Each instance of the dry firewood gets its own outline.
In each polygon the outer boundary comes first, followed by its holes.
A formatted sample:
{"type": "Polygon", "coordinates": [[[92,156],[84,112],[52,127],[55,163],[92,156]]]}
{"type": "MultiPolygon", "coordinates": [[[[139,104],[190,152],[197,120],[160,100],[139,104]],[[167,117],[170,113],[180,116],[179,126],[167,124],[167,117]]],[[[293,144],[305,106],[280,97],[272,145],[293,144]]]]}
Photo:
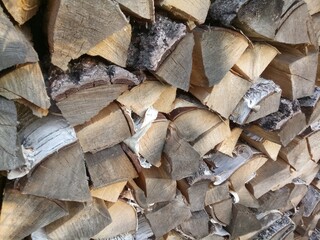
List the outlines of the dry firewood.
{"type": "Polygon", "coordinates": [[[127,53],[130,45],[132,28],[130,24],[127,24],[121,29],[115,32],[111,35],[106,38],[90,49],[87,54],[93,56],[100,56],[109,61],[122,67],[126,67],[127,57],[127,53]]]}
{"type": "Polygon", "coordinates": [[[0,223],[0,239],[22,239],[26,237],[33,232],[68,214],[62,203],[63,202],[54,201],[44,198],[30,195],[26,195],[22,194],[18,191],[8,186],[7,187],[4,194],[4,198],[2,203],[0,223]]]}
{"type": "Polygon", "coordinates": [[[230,197],[211,205],[206,206],[206,210],[213,219],[217,222],[224,226],[229,225],[231,221],[232,215],[232,208],[233,202],[232,204],[232,200],[230,197]]]}
{"type": "Polygon", "coordinates": [[[251,146],[255,148],[263,153],[271,159],[275,161],[276,161],[277,158],[280,150],[281,149],[281,145],[268,140],[264,138],[258,136],[247,130],[244,130],[241,135],[241,139],[248,143],[251,146]]]}
{"type": "Polygon", "coordinates": [[[165,84],[162,84],[158,81],[146,81],[141,84],[133,88],[129,91],[124,92],[121,96],[118,97],[117,101],[124,105],[127,108],[131,110],[137,114],[141,117],[143,117],[145,113],[148,108],[152,107],[160,112],[169,113],[172,109],[172,104],[175,98],[176,94],[176,88],[170,86],[165,84]],[[165,98],[165,101],[162,100],[165,98]]]}
{"type": "Polygon", "coordinates": [[[13,2],[9,0],[3,0],[3,3],[7,10],[17,22],[21,25],[23,24],[34,16],[37,12],[41,4],[41,0],[26,0],[28,1],[21,0],[13,2]]]}
{"type": "Polygon", "coordinates": [[[259,208],[259,201],[254,196],[246,187],[247,186],[242,186],[241,188],[236,191],[236,195],[237,194],[239,198],[239,202],[238,203],[246,207],[253,208],[259,208]]]}
{"type": "Polygon", "coordinates": [[[9,99],[20,100],[25,101],[30,104],[32,109],[34,114],[40,116],[44,116],[48,114],[48,109],[50,106],[50,102],[47,94],[43,76],[40,67],[38,63],[30,63],[20,66],[15,69],[4,74],[0,78],[0,95],[1,95],[9,99]]]}
{"type": "Polygon", "coordinates": [[[82,124],[90,119],[99,113],[99,111],[106,107],[122,93],[128,89],[128,86],[131,86],[139,84],[138,78],[133,74],[124,69],[113,65],[108,66],[91,58],[84,58],[70,67],[70,71],[69,74],[62,74],[54,77],[54,80],[51,85],[51,98],[57,102],[57,107],[61,110],[62,114],[72,126],[82,124]]]}
{"type": "Polygon", "coordinates": [[[268,44],[256,42],[251,46],[248,47],[235,64],[232,69],[238,73],[244,78],[254,82],[259,78],[262,73],[274,58],[276,56],[280,53],[276,48],[268,44]]]}
{"type": "Polygon", "coordinates": [[[82,148],[84,152],[90,152],[94,153],[105,148],[109,148],[121,142],[125,139],[131,136],[131,130],[128,124],[127,120],[119,106],[115,103],[111,103],[105,108],[100,111],[99,114],[92,118],[91,120],[84,124],[76,127],[77,136],[80,142],[82,148]]]}
{"type": "Polygon", "coordinates": [[[160,206],[152,211],[147,213],[146,217],[150,224],[151,228],[154,233],[155,237],[160,237],[176,227],[188,219],[192,216],[189,208],[186,204],[181,194],[178,194],[175,199],[163,206],[160,206]]]}
{"type": "MultiPolygon", "coordinates": [[[[1,51],[0,62],[0,71],[15,65],[30,62],[38,62],[38,56],[36,52],[33,48],[31,44],[24,35],[19,28],[16,28],[11,22],[4,12],[2,8],[0,8],[0,26],[1,30],[0,37],[0,47],[1,51]]],[[[9,2],[8,0],[3,2],[9,2]]]]}
{"type": "Polygon", "coordinates": [[[231,132],[230,136],[228,137],[214,149],[222,153],[231,157],[233,156],[233,152],[241,134],[243,130],[243,129],[236,127],[232,129],[231,132]]]}
{"type": "Polygon", "coordinates": [[[295,99],[304,97],[312,95],[314,91],[314,83],[316,78],[318,61],[318,52],[312,49],[312,47],[300,50],[295,48],[282,46],[277,46],[281,54],[276,56],[263,73],[262,77],[272,80],[281,87],[282,91],[282,96],[289,99],[295,99]]]}
{"type": "Polygon", "coordinates": [[[76,59],[87,52],[107,37],[118,31],[127,25],[127,21],[124,15],[121,11],[117,3],[110,0],[97,2],[77,1],[64,0],[58,2],[54,1],[50,1],[48,5],[48,41],[51,54],[52,63],[66,71],[68,62],[72,59],[76,59]],[[109,21],[104,21],[104,19],[109,19],[109,21]]]}
{"type": "Polygon", "coordinates": [[[213,28],[203,29],[199,28],[194,31],[195,45],[193,53],[193,62],[191,78],[191,84],[196,86],[209,87],[219,83],[241,56],[248,46],[248,40],[244,36],[237,32],[224,28],[211,27],[213,28]]]}
{"type": "Polygon", "coordinates": [[[190,176],[198,170],[200,162],[200,157],[198,153],[191,145],[178,135],[178,132],[174,125],[170,125],[165,144],[163,152],[165,161],[164,166],[166,170],[170,175],[172,179],[179,180],[186,177],[190,176]]]}
{"type": "Polygon", "coordinates": [[[318,162],[320,159],[320,148],[319,144],[320,130],[316,131],[312,134],[305,139],[307,139],[308,147],[310,152],[311,158],[313,161],[318,162]]]}
{"type": "Polygon", "coordinates": [[[149,20],[154,21],[155,16],[154,1],[155,0],[140,0],[136,1],[124,0],[116,0],[124,11],[129,13],[129,14],[139,18],[141,18],[145,20],[149,20]]]}
{"type": "Polygon", "coordinates": [[[112,220],[111,224],[107,225],[104,229],[94,236],[91,238],[96,239],[105,239],[114,237],[120,234],[130,233],[134,233],[136,229],[137,223],[137,216],[136,211],[132,206],[125,202],[119,199],[116,203],[112,203],[108,204],[108,209],[110,216],[112,220]]]}
{"type": "Polygon", "coordinates": [[[246,93],[233,111],[230,119],[236,123],[241,125],[249,123],[275,112],[277,112],[279,108],[281,95],[281,88],[272,81],[260,78],[256,83],[254,83],[246,93]]]}
{"type": "Polygon", "coordinates": [[[97,198],[105,200],[103,201],[113,202],[117,202],[118,199],[125,186],[127,183],[127,181],[123,181],[115,183],[103,187],[91,189],[91,196],[97,198]]]}
{"type": "Polygon", "coordinates": [[[320,2],[319,2],[315,0],[305,0],[306,3],[308,8],[309,14],[312,15],[317,13],[320,12],[320,2]]]}
{"type": "Polygon", "coordinates": [[[296,227],[295,231],[301,236],[303,240],[306,239],[310,239],[309,237],[311,230],[315,229],[318,224],[318,223],[320,219],[320,214],[319,212],[309,217],[303,217],[301,221],[301,224],[296,227]]]}
{"type": "Polygon", "coordinates": [[[176,181],[172,180],[168,175],[163,168],[158,168],[153,166],[148,169],[142,169],[139,173],[139,178],[135,179],[138,185],[144,192],[146,197],[146,203],[150,205],[155,203],[162,202],[168,202],[174,199],[176,194],[176,185],[177,187],[176,181]]]}
{"type": "Polygon", "coordinates": [[[320,169],[320,165],[311,160],[308,160],[304,165],[304,166],[291,173],[291,177],[294,181],[297,178],[299,178],[303,184],[310,185],[320,169]]]}
{"type": "Polygon", "coordinates": [[[94,188],[98,188],[104,186],[109,185],[113,183],[130,180],[137,177],[137,173],[129,159],[119,144],[109,148],[105,149],[95,153],[86,153],[85,156],[86,165],[87,165],[90,177],[93,183],[94,188]]]}
{"type": "Polygon", "coordinates": [[[33,122],[28,126],[20,130],[19,135],[19,139],[22,149],[24,163],[23,167],[13,170],[8,173],[8,178],[13,179],[21,177],[25,175],[34,167],[46,158],[51,155],[63,148],[77,141],[76,135],[74,129],[70,127],[66,120],[61,117],[50,115],[44,118],[40,119],[33,122]]]}
{"type": "Polygon", "coordinates": [[[298,183],[294,183],[294,185],[293,189],[292,189],[289,197],[287,202],[287,206],[284,208],[280,210],[283,211],[287,211],[293,208],[294,207],[298,206],[298,205],[307,193],[308,189],[307,185],[302,184],[298,183]]]}
{"type": "Polygon", "coordinates": [[[139,216],[138,214],[138,222],[137,231],[135,235],[136,237],[136,239],[147,239],[153,236],[154,235],[150,226],[150,225],[147,220],[145,216],[145,215],[140,214],[139,216]]]}
{"type": "Polygon", "coordinates": [[[303,216],[305,217],[309,217],[313,214],[318,212],[320,208],[320,191],[312,186],[308,186],[308,191],[304,198],[302,199],[301,204],[301,208],[303,205],[303,216]]]}
{"type": "Polygon", "coordinates": [[[212,110],[218,113],[225,118],[229,118],[229,117],[241,99],[249,89],[252,83],[230,72],[227,72],[220,82],[212,87],[206,87],[192,86],[189,91],[198,99],[212,110]],[[233,87],[237,85],[237,88],[233,87]],[[228,92],[228,94],[225,93],[228,92]]]}
{"type": "Polygon", "coordinates": [[[88,184],[83,154],[79,142],[63,149],[56,153],[50,156],[39,164],[29,175],[20,181],[22,194],[27,194],[54,199],[69,201],[85,202],[91,200],[91,197],[88,184]],[[56,187],[58,186],[65,186],[63,187],[56,187]]]}
{"type": "Polygon", "coordinates": [[[45,231],[49,239],[88,239],[92,237],[104,229],[108,225],[110,224],[112,220],[109,213],[106,205],[104,201],[99,199],[93,199],[91,202],[85,203],[67,202],[68,210],[70,214],[50,224],[45,227],[45,231]]]}
{"type": "Polygon", "coordinates": [[[215,204],[222,201],[230,198],[229,193],[229,189],[228,184],[227,182],[220,185],[216,186],[211,183],[209,184],[209,188],[206,193],[205,200],[205,206],[212,205],[210,204],[215,204]]]}
{"type": "MultiPolygon", "coordinates": [[[[317,13],[312,16],[312,18],[314,30],[316,37],[317,42],[318,40],[318,45],[320,45],[320,12],[317,13]]],[[[319,68],[318,71],[319,73],[319,68]]]]}
{"type": "Polygon", "coordinates": [[[309,125],[318,120],[320,120],[320,87],[315,87],[314,92],[311,96],[306,97],[298,99],[301,106],[301,109],[306,116],[307,124],[309,125]]]}
{"type": "Polygon", "coordinates": [[[191,236],[196,239],[201,239],[209,235],[209,216],[204,210],[196,212],[193,212],[191,217],[180,225],[178,228],[185,234],[188,236],[191,236]]]}
{"type": "Polygon", "coordinates": [[[292,101],[285,99],[281,99],[279,109],[278,111],[260,119],[256,122],[258,123],[250,125],[247,129],[251,132],[257,135],[274,142],[286,146],[293,140],[296,135],[305,128],[306,124],[305,115],[301,111],[299,103],[297,100],[292,101]]]}
{"type": "Polygon", "coordinates": [[[204,161],[202,158],[200,161],[200,164],[198,170],[192,174],[193,175],[186,178],[185,179],[189,185],[194,185],[192,184],[196,183],[200,181],[207,180],[213,181],[215,178],[212,171],[210,170],[208,166],[204,161]]]}
{"type": "Polygon", "coordinates": [[[146,197],[144,191],[138,186],[134,180],[129,180],[128,183],[128,187],[130,190],[133,196],[135,201],[141,208],[146,209],[149,207],[147,203],[146,197]]]}

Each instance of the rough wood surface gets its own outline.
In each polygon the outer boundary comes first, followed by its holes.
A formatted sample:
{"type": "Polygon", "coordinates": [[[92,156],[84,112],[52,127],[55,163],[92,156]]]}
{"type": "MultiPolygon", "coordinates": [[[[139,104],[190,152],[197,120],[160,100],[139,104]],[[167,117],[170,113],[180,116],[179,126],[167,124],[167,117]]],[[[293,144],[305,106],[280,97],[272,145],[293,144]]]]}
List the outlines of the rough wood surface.
{"type": "Polygon", "coordinates": [[[209,217],[207,213],[203,210],[198,212],[193,212],[191,217],[180,225],[179,228],[181,228],[182,232],[197,239],[201,239],[209,235],[209,226],[208,221],[209,223],[209,217]]]}
{"type": "Polygon", "coordinates": [[[193,53],[193,62],[191,78],[191,84],[206,87],[210,87],[220,82],[241,56],[248,46],[248,41],[244,36],[237,32],[223,28],[213,27],[204,30],[199,28],[194,30],[195,45],[193,53]]]}
{"type": "Polygon", "coordinates": [[[48,39],[50,50],[52,54],[51,59],[53,64],[66,71],[68,62],[72,59],[77,58],[87,52],[93,47],[115,32],[127,25],[127,21],[124,15],[121,11],[117,3],[110,0],[95,2],[67,0],[62,0],[58,2],[54,1],[49,2],[48,13],[49,17],[48,28],[48,39]],[[108,22],[104,20],[108,18],[108,22]]]}
{"type": "Polygon", "coordinates": [[[234,150],[237,143],[243,130],[243,129],[236,127],[232,129],[231,132],[230,136],[228,137],[215,148],[218,151],[229,156],[232,156],[233,154],[233,150],[234,150]]]}
{"type": "Polygon", "coordinates": [[[116,0],[124,11],[129,13],[136,17],[148,20],[154,21],[155,16],[154,1],[155,0],[140,0],[136,1],[124,0],[116,0]]]}
{"type": "Polygon", "coordinates": [[[205,206],[207,206],[213,204],[229,199],[229,190],[228,183],[224,183],[220,185],[216,186],[211,183],[210,182],[208,191],[206,192],[205,201],[205,206]]]}
{"type": "Polygon", "coordinates": [[[90,190],[91,194],[91,196],[97,198],[105,200],[103,201],[113,202],[117,202],[118,199],[125,186],[127,183],[127,181],[123,181],[115,183],[99,188],[93,189],[90,190]]]}
{"type": "Polygon", "coordinates": [[[299,99],[299,104],[300,102],[301,109],[306,116],[307,123],[308,125],[320,119],[320,87],[315,87],[314,92],[311,96],[304,97],[299,99]]]}
{"type": "Polygon", "coordinates": [[[14,189],[8,187],[5,191],[1,209],[0,228],[0,239],[22,239],[26,237],[35,231],[68,214],[68,213],[61,202],[52,201],[48,199],[40,197],[29,195],[25,195],[14,189]]]}
{"type": "Polygon", "coordinates": [[[320,147],[318,143],[318,140],[320,136],[320,131],[316,131],[311,135],[307,137],[308,148],[310,152],[311,158],[313,161],[318,162],[320,159],[320,147]]]}

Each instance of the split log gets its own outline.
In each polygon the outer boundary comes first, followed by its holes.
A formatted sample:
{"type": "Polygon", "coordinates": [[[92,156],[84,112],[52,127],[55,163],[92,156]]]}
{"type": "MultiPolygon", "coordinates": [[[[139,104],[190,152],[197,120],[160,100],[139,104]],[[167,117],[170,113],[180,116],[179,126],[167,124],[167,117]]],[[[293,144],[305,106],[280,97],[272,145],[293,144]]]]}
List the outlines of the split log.
{"type": "Polygon", "coordinates": [[[236,195],[237,194],[239,198],[239,202],[238,203],[246,207],[258,209],[260,207],[259,202],[254,196],[246,187],[247,186],[244,186],[242,187],[236,191],[236,195]]]}
{"type": "Polygon", "coordinates": [[[18,168],[9,172],[8,177],[9,179],[13,179],[21,177],[27,174],[34,167],[46,158],[51,155],[63,148],[77,141],[76,135],[74,129],[70,127],[66,120],[61,117],[50,115],[44,118],[40,119],[33,122],[28,126],[20,130],[18,137],[21,145],[24,159],[24,164],[22,168],[18,168]]]}
{"type": "Polygon", "coordinates": [[[131,2],[133,1],[127,0],[116,0],[120,5],[124,12],[128,12],[129,14],[139,18],[141,18],[145,20],[149,20],[154,21],[155,16],[154,1],[155,0],[142,0],[131,2]]]}
{"type": "Polygon", "coordinates": [[[310,15],[316,14],[316,13],[320,12],[320,3],[318,1],[312,0],[305,0],[305,1],[307,5],[308,10],[310,15]]]}
{"type": "Polygon", "coordinates": [[[178,228],[185,234],[193,237],[196,239],[201,239],[209,235],[209,217],[207,213],[203,210],[198,212],[193,212],[191,217],[180,225],[178,228]]]}
{"type": "Polygon", "coordinates": [[[105,149],[95,153],[94,154],[90,153],[85,153],[85,159],[89,174],[93,184],[94,188],[97,188],[119,182],[126,181],[130,180],[137,177],[137,173],[129,159],[122,149],[119,144],[109,148],[105,149]]]}
{"type": "Polygon", "coordinates": [[[99,114],[92,118],[91,120],[84,124],[76,127],[77,136],[84,152],[90,152],[94,153],[105,148],[109,148],[119,143],[125,139],[131,136],[131,131],[126,118],[123,113],[119,106],[115,103],[111,103],[105,108],[100,111],[99,114]]]}
{"type": "Polygon", "coordinates": [[[215,204],[222,201],[226,200],[230,198],[229,193],[229,189],[228,185],[229,185],[227,182],[220,185],[216,186],[211,183],[209,184],[209,188],[206,193],[205,200],[205,206],[212,205],[210,204],[215,204]]]}
{"type": "Polygon", "coordinates": [[[1,95],[9,99],[12,99],[20,101],[28,106],[30,106],[34,114],[40,116],[47,116],[50,105],[49,97],[47,95],[46,89],[43,76],[40,67],[38,63],[31,63],[20,66],[13,70],[0,76],[0,95],[1,95]]]}
{"type": "Polygon", "coordinates": [[[130,192],[134,198],[135,201],[141,208],[146,209],[149,207],[147,203],[146,197],[144,191],[138,186],[134,180],[130,180],[129,182],[128,180],[128,187],[130,192]]]}
{"type": "Polygon", "coordinates": [[[225,118],[229,118],[229,117],[234,110],[241,99],[249,89],[252,83],[242,78],[231,73],[232,72],[227,72],[225,76],[223,77],[221,81],[212,87],[206,87],[192,86],[189,91],[198,99],[212,110],[218,113],[225,118]],[[233,87],[237,85],[237,88],[233,87]],[[228,94],[225,93],[228,92],[228,94]]]}
{"type": "Polygon", "coordinates": [[[136,234],[135,233],[136,239],[147,239],[153,236],[154,235],[150,226],[150,225],[147,220],[145,216],[145,215],[140,214],[138,217],[138,227],[136,234]]]}
{"type": "Polygon", "coordinates": [[[198,28],[194,30],[195,46],[193,52],[193,61],[191,79],[191,84],[196,86],[209,87],[219,83],[225,76],[241,56],[248,46],[248,40],[242,35],[240,33],[223,28],[211,27],[213,28],[203,29],[198,28]]]}
{"type": "Polygon", "coordinates": [[[97,2],[75,1],[64,0],[60,2],[50,1],[48,5],[48,27],[47,25],[49,49],[52,54],[51,59],[53,64],[66,71],[68,62],[72,59],[75,59],[88,52],[93,47],[106,38],[127,25],[127,21],[124,15],[121,11],[117,3],[113,2],[110,0],[97,2]],[[110,21],[104,21],[104,19],[110,19],[110,21]]]}
{"type": "Polygon", "coordinates": [[[133,74],[122,68],[112,65],[108,66],[91,58],[84,58],[70,67],[70,74],[63,74],[53,77],[51,87],[51,98],[57,102],[57,107],[61,110],[62,114],[72,126],[82,124],[98,114],[101,110],[107,106],[121,94],[129,88],[127,87],[139,84],[138,78],[133,74]]]}
{"type": "Polygon", "coordinates": [[[301,111],[298,100],[290,101],[286,99],[281,99],[279,108],[278,112],[273,113],[269,115],[258,120],[257,124],[252,125],[247,128],[250,132],[274,142],[282,145],[283,146],[287,146],[294,138],[299,133],[304,129],[306,125],[306,121],[305,116],[301,111]]]}
{"type": "Polygon", "coordinates": [[[88,239],[92,237],[104,229],[108,225],[112,222],[111,218],[106,205],[104,201],[97,199],[93,199],[92,202],[86,203],[77,203],[73,202],[67,203],[69,215],[59,219],[45,227],[45,231],[49,239],[88,239]]]}
{"type": "Polygon", "coordinates": [[[320,87],[315,87],[313,94],[310,96],[302,98],[299,99],[299,104],[300,102],[301,109],[306,116],[307,124],[309,125],[320,119],[320,87]]]}
{"type": "Polygon", "coordinates": [[[320,165],[311,160],[308,160],[303,167],[291,173],[291,178],[293,181],[298,178],[300,179],[303,184],[310,185],[320,169],[320,165]]]}
{"type": "MultiPolygon", "coordinates": [[[[11,22],[4,12],[2,8],[0,8],[0,23],[1,21],[0,28],[1,28],[0,41],[1,56],[0,59],[0,71],[15,65],[30,62],[36,62],[39,60],[36,52],[33,48],[31,44],[24,35],[19,28],[16,28],[11,22]]],[[[3,1],[9,3],[11,1],[3,1]]]]}
{"type": "Polygon", "coordinates": [[[249,123],[261,118],[270,114],[278,111],[280,103],[281,93],[281,88],[272,81],[264,79],[260,79],[255,83],[254,83],[246,93],[238,104],[233,111],[230,119],[236,123],[241,125],[249,123]]]}
{"type": "Polygon", "coordinates": [[[91,190],[91,196],[97,198],[101,199],[105,201],[112,202],[117,202],[118,199],[125,186],[127,183],[127,181],[122,181],[120,182],[114,183],[100,188],[92,189],[91,190]]]}
{"type": "Polygon", "coordinates": [[[3,4],[4,4],[7,10],[17,22],[21,25],[23,24],[33,17],[37,12],[41,4],[41,1],[37,0],[29,0],[25,1],[21,0],[14,2],[7,0],[3,0],[3,4]]]}
{"type": "Polygon", "coordinates": [[[91,200],[91,197],[88,184],[83,154],[79,144],[77,143],[62,149],[56,153],[50,156],[39,164],[30,174],[19,182],[21,185],[21,190],[23,194],[27,194],[54,199],[69,201],[85,202],[91,200]],[[56,187],[58,186],[65,186],[63,187],[56,187]]]}
{"type": "Polygon", "coordinates": [[[146,217],[150,224],[151,228],[154,233],[155,237],[160,237],[176,227],[188,219],[192,216],[189,207],[185,204],[180,193],[173,201],[172,201],[163,206],[158,209],[153,210],[153,211],[146,214],[146,217]]]}
{"type": "Polygon", "coordinates": [[[2,203],[0,223],[0,239],[22,239],[26,237],[35,231],[68,214],[62,203],[63,202],[53,201],[45,198],[29,195],[25,195],[14,189],[7,187],[4,194],[4,198],[2,203]]]}
{"type": "Polygon", "coordinates": [[[311,159],[317,163],[320,159],[320,148],[319,143],[320,131],[316,131],[312,134],[306,138],[307,140],[308,146],[309,152],[310,150],[311,159]]]}
{"type": "Polygon", "coordinates": [[[93,235],[92,239],[104,239],[116,237],[117,235],[130,233],[134,233],[136,229],[137,223],[137,214],[135,209],[130,205],[120,200],[115,203],[109,204],[107,205],[109,205],[108,209],[112,222],[108,225],[104,229],[94,236],[93,235]]]}
{"type": "MultiPolygon", "coordinates": [[[[312,17],[313,24],[314,28],[315,36],[316,34],[316,39],[318,43],[318,47],[320,44],[320,12],[315,14],[312,17]]],[[[319,72],[319,69],[318,70],[319,72]]]]}
{"type": "Polygon", "coordinates": [[[308,186],[308,191],[304,198],[302,199],[301,204],[301,208],[303,205],[303,216],[305,217],[309,217],[313,214],[318,212],[320,208],[320,191],[312,186],[308,186]]]}
{"type": "Polygon", "coordinates": [[[231,221],[232,217],[232,208],[233,202],[232,204],[232,200],[230,197],[214,204],[207,206],[206,209],[207,211],[214,220],[224,226],[229,225],[231,221]]]}
{"type": "Polygon", "coordinates": [[[232,68],[235,71],[239,74],[244,78],[253,82],[257,80],[265,69],[270,63],[280,52],[274,47],[268,44],[256,42],[251,46],[248,47],[235,64],[232,68]]]}
{"type": "Polygon", "coordinates": [[[233,156],[233,152],[235,148],[243,129],[236,127],[231,130],[231,135],[228,137],[214,149],[222,153],[231,157],[233,156]]]}

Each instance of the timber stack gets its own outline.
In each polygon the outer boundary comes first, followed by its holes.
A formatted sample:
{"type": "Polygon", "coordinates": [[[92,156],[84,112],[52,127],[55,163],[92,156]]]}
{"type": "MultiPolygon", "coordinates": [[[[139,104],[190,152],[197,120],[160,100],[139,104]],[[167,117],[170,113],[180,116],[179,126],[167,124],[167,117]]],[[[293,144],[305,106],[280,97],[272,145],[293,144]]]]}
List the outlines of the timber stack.
{"type": "Polygon", "coordinates": [[[320,239],[320,72],[319,64],[320,24],[320,4],[318,0],[107,0],[20,0],[16,1],[0,0],[0,240],[36,239],[47,240],[85,239],[110,240],[156,239],[169,240],[195,239],[210,240],[239,239],[291,240],[320,239]]]}

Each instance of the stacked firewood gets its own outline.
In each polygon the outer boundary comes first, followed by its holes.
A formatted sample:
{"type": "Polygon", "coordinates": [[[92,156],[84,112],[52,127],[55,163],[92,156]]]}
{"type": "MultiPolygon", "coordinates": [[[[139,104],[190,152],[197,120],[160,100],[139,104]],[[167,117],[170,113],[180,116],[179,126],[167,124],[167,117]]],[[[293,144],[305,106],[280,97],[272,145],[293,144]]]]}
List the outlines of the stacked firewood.
{"type": "Polygon", "coordinates": [[[0,9],[0,240],[21,239],[119,239],[130,240],[161,239],[165,240],[190,239],[216,240],[231,239],[264,239],[269,240],[320,239],[320,129],[320,71],[318,67],[320,36],[320,2],[316,0],[136,0],[47,0],[1,0],[0,9]]]}

